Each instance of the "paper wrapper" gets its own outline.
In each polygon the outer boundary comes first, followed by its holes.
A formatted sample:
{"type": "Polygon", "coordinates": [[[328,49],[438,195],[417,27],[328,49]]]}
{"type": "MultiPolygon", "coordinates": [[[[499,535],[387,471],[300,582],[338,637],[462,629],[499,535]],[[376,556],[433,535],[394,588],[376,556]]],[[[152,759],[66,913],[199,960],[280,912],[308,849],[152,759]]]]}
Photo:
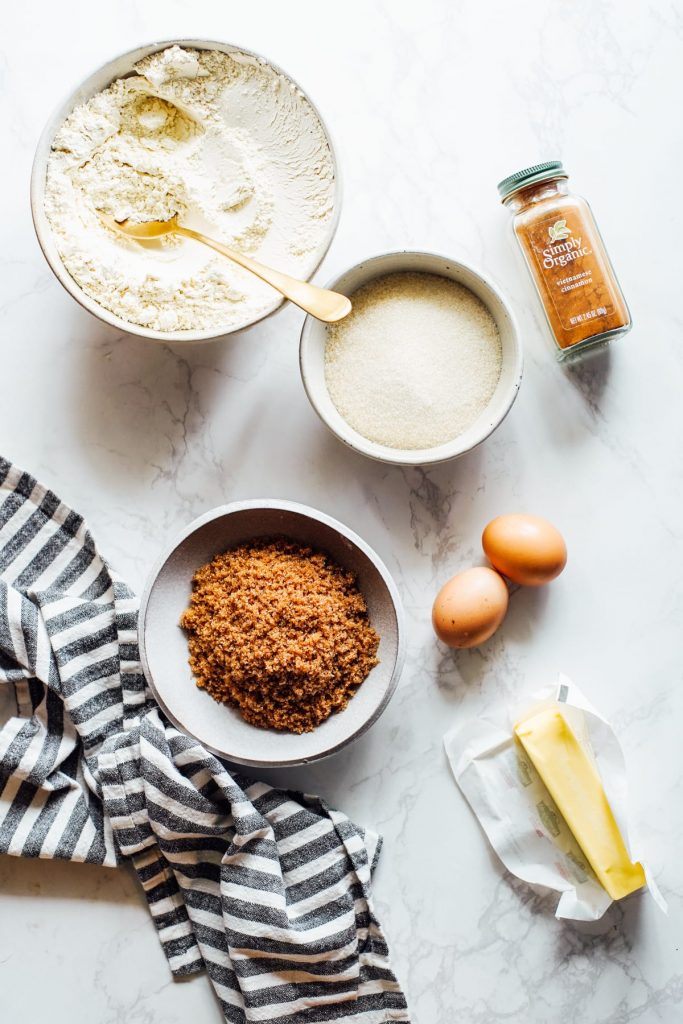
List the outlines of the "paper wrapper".
{"type": "Polygon", "coordinates": [[[561,894],[555,911],[558,918],[591,921],[602,917],[612,900],[599,882],[532,763],[513,734],[513,725],[532,709],[558,704],[583,747],[592,755],[614,816],[632,860],[642,863],[650,892],[662,910],[666,912],[666,904],[642,859],[632,844],[633,834],[628,827],[625,761],[621,747],[613,730],[568,678],[561,676],[558,685],[538,694],[529,696],[512,709],[508,721],[498,724],[481,718],[445,734],[444,744],[456,781],[472,808],[494,849],[508,870],[528,884],[553,890],[561,894]]]}

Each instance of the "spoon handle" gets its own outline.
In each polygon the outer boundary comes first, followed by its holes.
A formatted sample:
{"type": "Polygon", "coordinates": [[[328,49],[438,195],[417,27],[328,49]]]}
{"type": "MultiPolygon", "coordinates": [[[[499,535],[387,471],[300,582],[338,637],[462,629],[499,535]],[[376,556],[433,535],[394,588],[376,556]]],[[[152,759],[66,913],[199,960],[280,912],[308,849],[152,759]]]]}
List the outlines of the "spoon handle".
{"type": "Polygon", "coordinates": [[[325,322],[332,323],[342,319],[352,310],[351,302],[347,297],[335,292],[315,286],[263,265],[236,251],[192,229],[177,225],[177,233],[201,242],[253,273],[307,313],[325,322]]]}

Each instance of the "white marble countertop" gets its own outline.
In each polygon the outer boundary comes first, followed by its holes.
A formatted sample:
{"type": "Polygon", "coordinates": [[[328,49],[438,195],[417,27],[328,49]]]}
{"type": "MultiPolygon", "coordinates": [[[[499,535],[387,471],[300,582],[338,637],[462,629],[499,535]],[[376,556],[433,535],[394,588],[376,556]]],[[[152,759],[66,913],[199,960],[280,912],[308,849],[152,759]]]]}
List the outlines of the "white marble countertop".
{"type": "MultiPolygon", "coordinates": [[[[576,1024],[675,1024],[683,1019],[681,730],[683,723],[680,623],[683,616],[681,422],[683,383],[679,183],[683,153],[675,88],[683,61],[683,20],[674,1],[629,6],[601,0],[556,4],[381,0],[340,4],[161,0],[121,0],[108,6],[62,0],[57,4],[10,4],[3,17],[0,82],[6,138],[2,167],[0,451],[41,478],[86,517],[104,553],[139,588],[159,548],[194,515],[232,498],[276,496],[310,503],[343,520],[378,550],[399,582],[407,613],[410,652],[399,690],[381,721],[352,748],[325,764],[278,775],[288,783],[318,792],[386,836],[375,896],[416,1024],[572,1022],[576,1024]],[[402,471],[357,458],[325,431],[308,404],[298,376],[297,347],[302,315],[292,307],[243,336],[189,350],[145,344],[103,327],[77,306],[51,276],[34,239],[28,203],[28,179],[36,138],[56,98],[107,57],[145,40],[196,35],[230,40],[267,54],[296,77],[322,108],[338,144],[346,192],[340,227],[318,281],[366,255],[401,246],[431,248],[474,261],[496,279],[514,302],[523,334],[527,369],[518,402],[499,432],[469,457],[434,469],[402,471]],[[553,680],[560,670],[573,677],[614,724],[627,752],[634,818],[671,910],[666,918],[646,895],[631,898],[591,926],[556,922],[551,903],[504,874],[453,782],[442,749],[442,733],[461,719],[502,708],[520,691],[553,680]],[[636,328],[604,358],[571,372],[555,364],[535,301],[506,234],[508,214],[497,204],[496,182],[518,167],[558,155],[566,161],[574,187],[592,202],[633,312],[636,328]],[[545,514],[564,530],[571,554],[566,573],[546,591],[517,592],[498,636],[479,650],[455,654],[436,647],[428,616],[437,584],[480,557],[477,538],[489,517],[513,509],[545,514]]],[[[173,983],[135,880],[125,871],[0,858],[0,1001],[2,1021],[176,1024],[187,1019],[221,1020],[206,978],[173,983]]]]}

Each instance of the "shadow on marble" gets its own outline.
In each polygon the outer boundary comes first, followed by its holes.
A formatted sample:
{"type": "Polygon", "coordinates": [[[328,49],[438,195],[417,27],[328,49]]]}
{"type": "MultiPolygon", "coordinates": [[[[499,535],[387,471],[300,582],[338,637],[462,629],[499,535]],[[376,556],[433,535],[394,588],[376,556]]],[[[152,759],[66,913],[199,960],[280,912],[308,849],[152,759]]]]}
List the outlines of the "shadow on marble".
{"type": "Polygon", "coordinates": [[[600,413],[600,400],[608,384],[611,371],[613,356],[610,344],[601,348],[585,353],[581,359],[563,364],[561,368],[567,381],[573,386],[583,399],[591,413],[597,417],[600,413]]]}
{"type": "Polygon", "coordinates": [[[98,865],[34,858],[22,858],[4,855],[0,855],[0,893],[20,898],[99,901],[119,905],[123,904],[147,906],[142,891],[130,867],[125,864],[112,868],[98,865]]]}
{"type": "MultiPolygon", "coordinates": [[[[551,601],[550,587],[527,588],[516,589],[510,594],[509,610],[501,626],[489,640],[475,648],[465,649],[449,649],[439,643],[436,667],[436,682],[441,694],[458,705],[463,702],[464,690],[480,690],[494,663],[501,664],[506,645],[518,646],[533,642],[535,636],[542,630],[546,609],[551,601]]],[[[515,679],[515,668],[510,665],[510,683],[515,679]]]]}
{"type": "Polygon", "coordinates": [[[452,541],[451,535],[445,536],[452,527],[451,519],[456,497],[461,490],[476,491],[484,475],[485,448],[481,446],[455,460],[432,466],[406,467],[380,463],[361,455],[339,441],[320,423],[307,437],[306,460],[326,483],[338,490],[340,480],[352,481],[383,521],[390,525],[393,545],[397,550],[423,550],[425,541],[435,542],[435,555],[442,554],[442,547],[452,541]],[[393,516],[393,504],[402,509],[408,508],[409,516],[393,516]]]}
{"type": "Polygon", "coordinates": [[[609,381],[613,358],[611,346],[607,344],[603,347],[586,352],[581,358],[574,361],[565,362],[562,366],[562,371],[566,379],[582,396],[593,413],[597,412],[599,407],[600,399],[609,381]]]}
{"type": "Polygon", "coordinates": [[[225,762],[230,772],[236,774],[249,781],[261,781],[280,789],[308,793],[314,793],[338,806],[344,807],[344,802],[348,795],[349,776],[363,776],[363,763],[370,760],[371,730],[350,746],[330,757],[312,764],[290,767],[263,768],[237,765],[229,762],[225,762]]]}
{"type": "MultiPolygon", "coordinates": [[[[400,713],[394,714],[395,710],[393,701],[378,723],[351,744],[332,756],[308,765],[265,768],[240,766],[226,762],[229,771],[251,781],[261,781],[280,789],[318,795],[360,822],[368,824],[367,811],[359,811],[356,799],[361,799],[370,780],[374,780],[374,790],[377,795],[382,783],[382,772],[392,772],[392,765],[404,767],[406,753],[400,733],[404,718],[400,713]]],[[[425,752],[415,755],[416,760],[424,760],[425,752]]],[[[441,741],[439,735],[438,742],[440,757],[441,741]]]]}
{"type": "Polygon", "coordinates": [[[481,458],[484,442],[476,448],[456,459],[428,466],[406,467],[379,462],[359,453],[339,440],[321,421],[317,420],[319,429],[310,434],[310,456],[313,461],[326,462],[335,453],[340,454],[349,468],[353,468],[358,475],[370,478],[374,482],[378,474],[401,474],[421,480],[426,474],[437,488],[444,488],[460,473],[471,467],[481,458]]]}
{"type": "Polygon", "coordinates": [[[510,592],[508,612],[505,619],[499,628],[498,633],[503,640],[512,641],[516,643],[533,642],[534,637],[543,626],[543,622],[548,608],[552,601],[552,583],[544,586],[536,587],[518,587],[510,592]]]}
{"type": "Polygon", "coordinates": [[[556,458],[561,460],[564,449],[581,449],[593,443],[595,431],[600,427],[604,418],[602,401],[609,384],[613,368],[614,354],[609,346],[586,355],[580,360],[563,364],[549,363],[540,369],[542,376],[534,388],[534,395],[538,408],[538,421],[542,426],[542,431],[536,439],[536,443],[551,446],[556,458]],[[560,385],[564,385],[564,390],[556,390],[560,385]]]}
{"type": "Polygon", "coordinates": [[[597,944],[611,944],[618,935],[627,948],[631,948],[639,936],[643,926],[643,917],[644,899],[648,899],[646,893],[639,893],[612,904],[600,920],[592,922],[566,922],[576,937],[578,942],[583,948],[597,944]]]}
{"type": "MultiPolygon", "coordinates": [[[[554,961],[561,963],[576,955],[585,956],[586,952],[600,947],[609,952],[621,950],[630,951],[637,942],[643,923],[643,893],[611,904],[603,917],[596,921],[579,921],[563,919],[555,919],[554,945],[555,949],[554,961]]],[[[559,897],[557,893],[533,888],[504,869],[491,849],[488,849],[499,872],[503,870],[503,881],[516,897],[534,916],[541,915],[553,921],[559,897]]]]}

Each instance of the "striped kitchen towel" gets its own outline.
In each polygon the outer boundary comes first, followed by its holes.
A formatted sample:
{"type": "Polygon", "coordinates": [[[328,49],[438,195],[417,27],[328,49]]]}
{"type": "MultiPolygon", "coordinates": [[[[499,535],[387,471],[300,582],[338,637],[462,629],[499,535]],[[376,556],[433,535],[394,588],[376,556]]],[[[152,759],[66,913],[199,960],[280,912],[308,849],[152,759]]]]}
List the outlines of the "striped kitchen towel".
{"type": "Polygon", "coordinates": [[[354,1020],[366,1024],[409,1020],[405,999],[390,967],[386,943],[371,903],[371,876],[379,851],[379,840],[315,797],[280,791],[231,773],[221,761],[163,719],[141,672],[137,643],[137,600],[100,556],[82,518],[27,474],[0,458],[0,684],[7,684],[16,705],[0,729],[0,852],[19,856],[57,858],[114,866],[129,857],[141,881],[164,950],[175,976],[206,969],[230,1023],[354,1020]]]}

